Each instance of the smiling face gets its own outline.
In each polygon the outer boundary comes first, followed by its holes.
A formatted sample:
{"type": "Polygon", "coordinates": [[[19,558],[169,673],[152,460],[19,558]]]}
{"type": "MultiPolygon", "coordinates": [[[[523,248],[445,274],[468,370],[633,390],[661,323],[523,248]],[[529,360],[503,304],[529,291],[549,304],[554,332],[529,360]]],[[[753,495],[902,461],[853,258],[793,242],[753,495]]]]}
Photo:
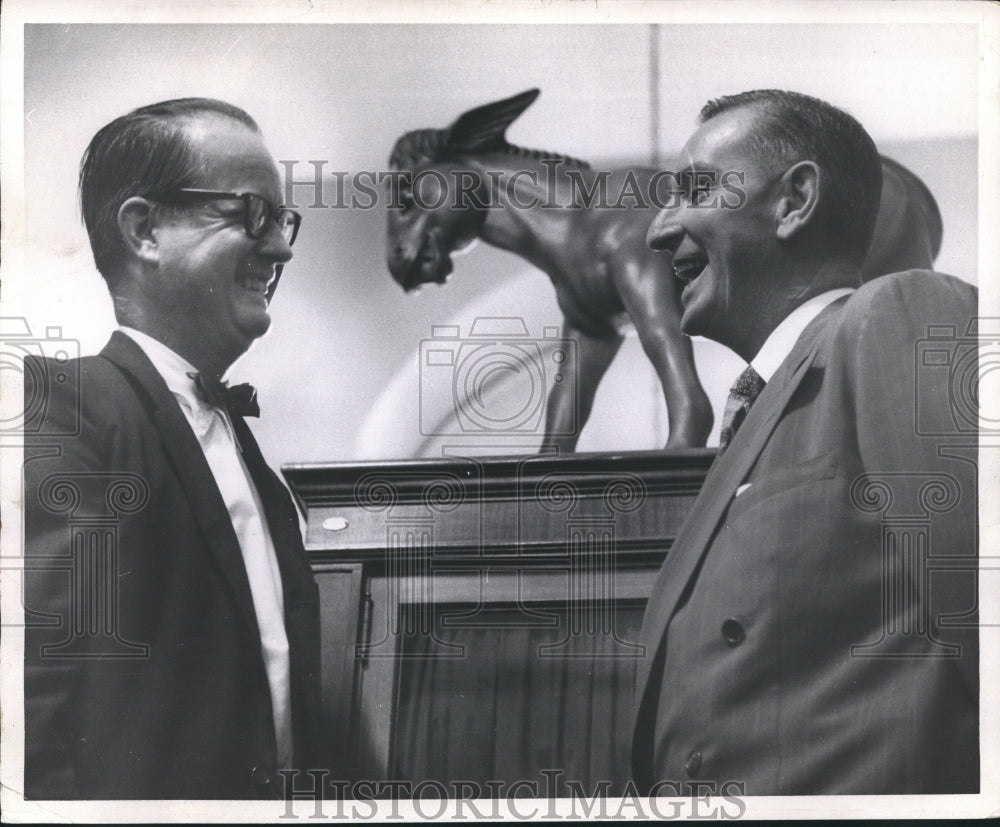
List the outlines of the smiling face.
{"type": "Polygon", "coordinates": [[[681,326],[684,334],[704,336],[724,344],[746,358],[747,349],[762,343],[758,328],[779,289],[781,253],[776,234],[778,219],[777,183],[784,171],[779,164],[765,165],[747,149],[747,139],[754,129],[757,115],[752,107],[744,106],[722,112],[704,123],[683,148],[684,178],[695,192],[687,192],[680,205],[661,211],[649,229],[647,242],[652,249],[671,252],[676,276],[683,282],[681,326]],[[734,174],[741,174],[744,197],[734,198],[732,185],[739,180],[734,174]]]}
{"type": "Polygon", "coordinates": [[[484,213],[474,205],[483,201],[482,195],[469,190],[462,192],[457,188],[462,175],[469,175],[467,168],[458,165],[441,163],[416,167],[408,171],[399,188],[398,205],[391,203],[395,200],[390,196],[387,211],[387,264],[394,279],[408,292],[428,283],[444,284],[453,269],[452,254],[462,252],[477,239],[484,220],[484,213]]]}
{"type": "MultiPolygon", "coordinates": [[[[291,259],[292,252],[274,223],[261,239],[252,239],[245,230],[242,200],[210,200],[181,207],[157,210],[155,235],[158,253],[156,274],[147,281],[143,292],[144,314],[164,342],[201,369],[221,373],[271,326],[265,290],[275,276],[275,268],[291,259]]],[[[204,116],[187,127],[190,142],[202,163],[193,187],[223,191],[256,193],[275,204],[281,204],[281,188],[277,169],[259,134],[242,124],[224,117],[204,116]]]]}

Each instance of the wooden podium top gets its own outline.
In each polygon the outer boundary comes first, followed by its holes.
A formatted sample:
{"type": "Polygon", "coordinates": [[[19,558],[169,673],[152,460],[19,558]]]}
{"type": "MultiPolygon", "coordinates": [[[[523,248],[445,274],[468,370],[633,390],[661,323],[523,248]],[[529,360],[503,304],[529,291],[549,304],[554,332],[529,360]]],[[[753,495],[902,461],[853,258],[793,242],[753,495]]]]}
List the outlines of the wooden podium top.
{"type": "Polygon", "coordinates": [[[438,459],[394,460],[370,462],[289,464],[281,468],[306,519],[306,548],[314,562],[381,559],[393,547],[408,547],[410,553],[445,554],[454,559],[471,557],[480,562],[530,558],[537,561],[565,555],[568,545],[585,554],[588,542],[579,543],[580,536],[612,537],[615,556],[663,556],[694,499],[716,454],[715,448],[687,450],[516,456],[451,456],[438,459]]]}

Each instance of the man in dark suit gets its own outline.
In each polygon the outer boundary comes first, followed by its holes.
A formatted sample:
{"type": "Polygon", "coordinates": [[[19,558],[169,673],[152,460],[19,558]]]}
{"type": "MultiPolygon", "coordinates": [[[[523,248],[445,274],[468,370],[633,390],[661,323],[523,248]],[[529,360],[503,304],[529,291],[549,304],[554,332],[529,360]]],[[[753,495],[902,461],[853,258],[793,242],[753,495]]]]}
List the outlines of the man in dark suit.
{"type": "Polygon", "coordinates": [[[687,785],[700,794],[737,781],[748,795],[978,792],[979,787],[978,682],[975,567],[977,546],[975,343],[976,290],[964,281],[928,271],[893,273],[861,285],[859,271],[872,238],[881,184],[879,157],[871,139],[854,119],[823,102],[793,93],[764,90],[709,102],[683,153],[688,190],[678,207],[661,212],[648,232],[650,246],[670,253],[683,289],[683,331],[724,343],[749,363],[726,407],[719,455],[654,584],[642,632],[647,655],[639,669],[632,769],[641,789],[667,794],[687,785]],[[726,200],[718,185],[728,172],[741,176],[742,196],[726,200]]]}
{"type": "Polygon", "coordinates": [[[291,499],[264,460],[242,416],[256,414],[252,388],[228,389],[222,381],[230,366],[269,328],[269,294],[291,250],[300,217],[280,205],[280,178],[254,121],[241,109],[209,99],[183,99],[142,107],[99,130],[83,158],[80,189],[83,214],[98,268],[108,284],[120,328],[99,355],[75,361],[25,360],[25,399],[40,421],[25,449],[25,478],[25,795],[32,799],[235,799],[281,796],[283,768],[317,766],[314,723],[318,701],[318,597],[291,499]]]}

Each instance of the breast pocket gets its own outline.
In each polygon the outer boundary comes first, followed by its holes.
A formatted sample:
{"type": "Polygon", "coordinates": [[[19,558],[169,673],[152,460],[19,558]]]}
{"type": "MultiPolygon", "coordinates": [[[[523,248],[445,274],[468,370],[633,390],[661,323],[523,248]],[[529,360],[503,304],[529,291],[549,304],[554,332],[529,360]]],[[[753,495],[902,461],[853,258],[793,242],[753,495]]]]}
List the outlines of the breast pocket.
{"type": "Polygon", "coordinates": [[[835,478],[838,466],[838,459],[835,453],[829,452],[794,465],[775,468],[765,476],[756,477],[730,504],[725,523],[731,525],[742,515],[764,502],[784,493],[796,492],[810,483],[835,478]]]}

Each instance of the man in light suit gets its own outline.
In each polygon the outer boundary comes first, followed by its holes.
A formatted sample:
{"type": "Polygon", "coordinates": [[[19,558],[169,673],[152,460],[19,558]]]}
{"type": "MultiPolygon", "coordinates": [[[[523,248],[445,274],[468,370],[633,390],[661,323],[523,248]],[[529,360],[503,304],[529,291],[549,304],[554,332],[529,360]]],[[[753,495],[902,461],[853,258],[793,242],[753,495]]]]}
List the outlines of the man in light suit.
{"type": "Polygon", "coordinates": [[[683,288],[683,331],[724,343],[749,363],[726,407],[719,455],[653,586],[642,633],[647,656],[639,668],[632,768],[640,789],[667,795],[685,787],[701,794],[736,782],[749,795],[978,792],[978,633],[975,628],[977,524],[975,390],[965,380],[975,381],[976,289],[961,280],[928,271],[893,273],[861,285],[859,271],[873,236],[881,182],[879,156],[871,139],[854,119],[823,102],[793,93],[765,90],[710,101],[683,153],[688,190],[682,204],[660,213],[647,234],[650,247],[669,252],[683,288]],[[718,185],[727,172],[741,175],[742,197],[728,199],[718,185]]]}
{"type": "Polygon", "coordinates": [[[232,364],[269,328],[268,301],[281,268],[289,259],[300,216],[280,206],[280,178],[255,122],[239,108],[211,99],[182,99],[143,107],[104,126],[91,141],[81,166],[80,201],[95,260],[110,290],[119,326],[100,355],[75,361],[25,360],[25,406],[41,413],[25,451],[26,568],[25,573],[25,795],[32,799],[238,799],[281,796],[283,768],[315,765],[319,664],[317,592],[290,497],[263,459],[243,416],[257,414],[251,387],[227,388],[222,380],[232,364]]]}

